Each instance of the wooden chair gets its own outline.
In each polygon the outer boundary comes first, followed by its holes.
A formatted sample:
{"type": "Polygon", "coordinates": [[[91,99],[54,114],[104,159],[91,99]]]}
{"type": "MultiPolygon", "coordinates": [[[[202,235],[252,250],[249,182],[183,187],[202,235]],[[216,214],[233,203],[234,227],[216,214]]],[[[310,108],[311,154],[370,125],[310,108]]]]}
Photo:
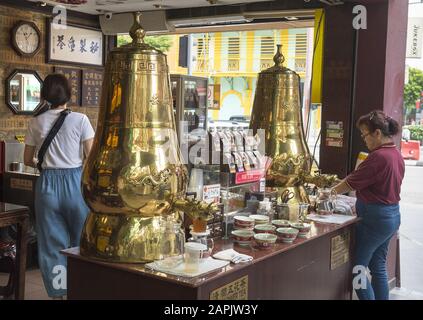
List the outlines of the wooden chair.
{"type": "Polygon", "coordinates": [[[11,297],[15,291],[15,280],[14,282],[16,271],[16,261],[15,257],[16,257],[15,245],[12,243],[0,242],[0,272],[9,274],[8,281],[6,286],[0,286],[0,295],[3,299],[7,299],[11,297]]]}

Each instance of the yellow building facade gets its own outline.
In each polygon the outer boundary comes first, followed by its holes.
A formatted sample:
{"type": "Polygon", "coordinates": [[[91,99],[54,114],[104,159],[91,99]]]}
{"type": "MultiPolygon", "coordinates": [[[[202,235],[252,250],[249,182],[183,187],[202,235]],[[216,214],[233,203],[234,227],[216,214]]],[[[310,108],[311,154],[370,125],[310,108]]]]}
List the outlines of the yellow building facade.
{"type": "MultiPolygon", "coordinates": [[[[209,103],[209,117],[215,120],[227,120],[232,116],[244,115],[250,117],[257,78],[259,72],[274,65],[273,59],[277,44],[282,44],[286,60],[285,65],[299,74],[303,80],[306,74],[307,52],[310,39],[308,29],[285,29],[283,30],[266,30],[231,32],[199,33],[192,35],[192,60],[191,65],[192,75],[205,77],[209,77],[209,83],[215,103],[209,103]]],[[[175,36],[174,44],[168,54],[171,73],[187,74],[187,68],[178,67],[179,36],[175,36]]]]}

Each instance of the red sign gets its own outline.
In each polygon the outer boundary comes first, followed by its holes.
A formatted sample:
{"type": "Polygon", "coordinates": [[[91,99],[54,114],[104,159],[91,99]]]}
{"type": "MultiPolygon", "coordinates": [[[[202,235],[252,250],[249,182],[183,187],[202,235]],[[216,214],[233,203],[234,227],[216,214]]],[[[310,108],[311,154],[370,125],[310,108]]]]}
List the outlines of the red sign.
{"type": "Polygon", "coordinates": [[[253,182],[260,181],[261,178],[265,176],[265,171],[263,170],[258,170],[260,169],[256,170],[252,170],[250,171],[240,172],[236,173],[235,180],[235,184],[240,184],[253,182]]]}

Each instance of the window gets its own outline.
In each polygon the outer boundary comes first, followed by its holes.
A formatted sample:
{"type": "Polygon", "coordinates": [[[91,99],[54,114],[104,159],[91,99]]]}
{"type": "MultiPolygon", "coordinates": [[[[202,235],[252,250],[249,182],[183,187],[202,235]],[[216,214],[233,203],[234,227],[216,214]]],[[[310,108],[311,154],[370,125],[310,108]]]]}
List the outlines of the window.
{"type": "Polygon", "coordinates": [[[260,53],[261,56],[260,61],[260,70],[263,70],[272,67],[274,64],[273,59],[275,52],[275,42],[273,37],[269,36],[262,36],[260,40],[261,40],[260,53]]]}
{"type": "Polygon", "coordinates": [[[207,34],[205,34],[205,36],[201,38],[197,38],[197,62],[196,71],[199,72],[204,72],[208,71],[209,50],[209,39],[207,34]]]}
{"type": "Polygon", "coordinates": [[[229,37],[228,40],[228,71],[239,71],[240,50],[240,38],[238,37],[229,37]]]}
{"type": "Polygon", "coordinates": [[[303,33],[304,34],[296,34],[295,39],[295,71],[299,73],[304,73],[306,72],[306,68],[307,46],[307,34],[303,33]]]}

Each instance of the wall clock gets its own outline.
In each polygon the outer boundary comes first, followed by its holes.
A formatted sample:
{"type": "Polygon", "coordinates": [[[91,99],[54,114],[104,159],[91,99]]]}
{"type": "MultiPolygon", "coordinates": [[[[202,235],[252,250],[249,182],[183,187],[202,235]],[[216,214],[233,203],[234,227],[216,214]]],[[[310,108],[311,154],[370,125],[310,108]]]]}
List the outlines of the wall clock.
{"type": "Polygon", "coordinates": [[[14,27],[12,31],[12,43],[13,47],[17,52],[19,54],[26,57],[31,57],[35,55],[39,51],[41,47],[41,33],[38,27],[33,22],[29,21],[19,21],[14,27]]]}

